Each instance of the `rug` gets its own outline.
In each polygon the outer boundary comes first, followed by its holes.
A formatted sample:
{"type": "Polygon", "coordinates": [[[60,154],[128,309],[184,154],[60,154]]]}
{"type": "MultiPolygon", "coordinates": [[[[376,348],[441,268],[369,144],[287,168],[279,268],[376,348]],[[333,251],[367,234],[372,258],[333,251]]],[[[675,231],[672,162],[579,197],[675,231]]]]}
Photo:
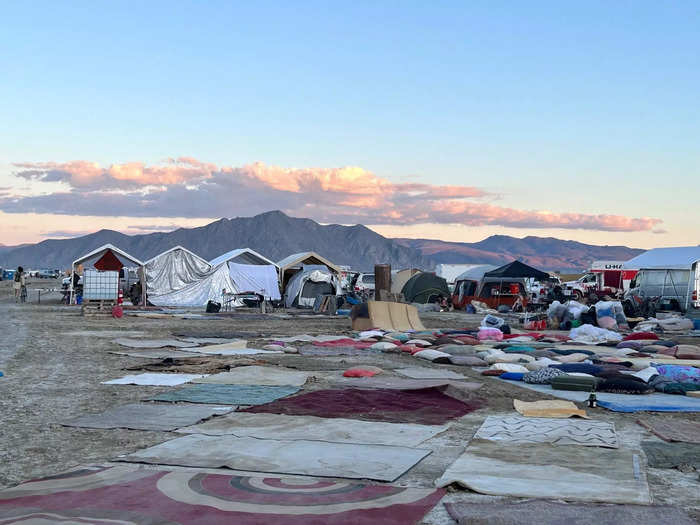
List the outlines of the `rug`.
{"type": "Polygon", "coordinates": [[[396,369],[395,372],[403,376],[415,379],[448,379],[463,380],[467,378],[463,375],[446,369],[438,368],[416,367],[408,368],[396,369]]]}
{"type": "Polygon", "coordinates": [[[149,348],[153,349],[158,348],[172,347],[177,348],[185,348],[198,347],[197,343],[188,342],[171,339],[154,340],[142,339],[118,338],[111,341],[121,346],[129,348],[138,348],[140,349],[149,348]]]}
{"type": "Polygon", "coordinates": [[[366,444],[332,443],[318,441],[261,439],[231,436],[210,436],[198,434],[189,434],[116,459],[120,461],[211,468],[227,467],[236,470],[272,473],[394,481],[429,454],[431,450],[394,446],[366,444]]]}
{"type": "Polygon", "coordinates": [[[642,441],[641,445],[647,457],[649,467],[671,469],[676,467],[689,465],[700,470],[700,445],[693,443],[670,443],[646,441],[642,441]]]}
{"type": "Polygon", "coordinates": [[[573,403],[569,401],[553,400],[544,400],[532,402],[527,402],[516,399],[513,402],[515,410],[524,416],[529,417],[562,418],[579,417],[584,418],[588,418],[585,410],[579,408],[573,403]]]}
{"type": "Polygon", "coordinates": [[[228,372],[224,372],[194,380],[193,383],[239,384],[237,385],[265,385],[270,386],[281,385],[302,386],[307,380],[311,373],[297,371],[280,367],[268,366],[245,366],[243,367],[238,367],[228,372]]]}
{"type": "Polygon", "coordinates": [[[336,481],[307,478],[251,477],[124,465],[115,467],[90,466],[49,478],[27,482],[17,487],[0,492],[0,522],[79,523],[161,525],[167,524],[204,525],[215,523],[230,523],[240,525],[301,525],[325,523],[367,525],[378,523],[396,525],[417,523],[443,497],[443,490],[410,488],[353,481],[336,481]]]}
{"type": "Polygon", "coordinates": [[[484,401],[476,397],[466,403],[445,394],[441,388],[431,388],[411,390],[381,389],[361,389],[349,388],[338,390],[320,390],[280,400],[266,405],[249,408],[243,412],[262,413],[275,413],[289,415],[308,415],[331,418],[347,418],[374,421],[441,425],[453,418],[462,416],[484,406],[484,401]]]}
{"type": "Polygon", "coordinates": [[[373,388],[402,389],[409,390],[443,386],[451,384],[457,384],[462,388],[473,390],[479,389],[482,383],[469,382],[461,381],[457,382],[444,379],[412,379],[400,377],[386,376],[380,376],[361,378],[347,378],[337,373],[324,375],[326,381],[356,388],[373,388]]]}
{"type": "Polygon", "coordinates": [[[187,383],[193,380],[206,377],[206,374],[163,373],[144,373],[135,375],[128,375],[124,377],[108,381],[102,382],[102,384],[115,385],[130,385],[153,386],[175,386],[187,383]]]}
{"type": "Polygon", "coordinates": [[[132,357],[150,359],[162,359],[171,358],[175,359],[193,357],[201,357],[201,354],[192,352],[172,349],[166,349],[164,349],[126,350],[111,350],[107,352],[111,354],[122,355],[132,357]]]}
{"type": "Polygon", "coordinates": [[[62,423],[65,426],[101,429],[123,428],[139,430],[171,431],[181,427],[192,425],[216,415],[226,414],[234,407],[220,407],[204,405],[180,405],[145,403],[136,403],[115,407],[98,414],[90,414],[62,423]]]}
{"type": "MultiPolygon", "coordinates": [[[[641,411],[678,412],[700,412],[700,399],[685,396],[656,393],[640,395],[605,393],[596,393],[598,406],[614,411],[631,413],[641,411]]],[[[557,390],[553,389],[548,385],[540,385],[508,381],[509,384],[563,399],[584,403],[588,400],[589,392],[557,390]]]]}
{"type": "Polygon", "coordinates": [[[327,346],[321,346],[305,345],[298,349],[300,355],[320,357],[349,355],[350,356],[363,356],[369,354],[381,354],[381,351],[367,348],[357,348],[353,346],[337,346],[333,347],[327,346]]]}
{"type": "Polygon", "coordinates": [[[464,453],[450,466],[436,483],[440,487],[456,483],[477,492],[491,495],[613,503],[650,504],[651,498],[639,455],[628,449],[614,449],[574,446],[552,446],[548,444],[519,444],[515,446],[507,446],[499,442],[472,440],[464,453]]]}
{"type": "Polygon", "coordinates": [[[586,525],[594,523],[598,525],[613,525],[630,524],[647,525],[665,523],[672,523],[676,525],[692,525],[696,522],[679,508],[671,506],[570,504],[542,501],[526,501],[515,503],[490,502],[486,503],[444,503],[449,515],[460,525],[488,524],[503,525],[520,525],[524,523],[531,523],[539,525],[586,525]]]}
{"type": "Polygon", "coordinates": [[[177,433],[215,435],[234,435],[238,437],[251,437],[262,439],[302,440],[347,443],[363,443],[414,447],[438,434],[447,430],[449,426],[402,424],[334,418],[323,418],[311,416],[289,416],[277,414],[264,414],[232,413],[222,417],[214,418],[202,423],[178,429],[177,433]]]}
{"type": "Polygon", "coordinates": [[[656,419],[652,421],[640,419],[636,422],[657,436],[667,442],[683,442],[700,444],[700,422],[673,418],[675,419],[656,419]]]}
{"type": "Polygon", "coordinates": [[[473,438],[504,443],[548,443],[554,445],[574,445],[619,448],[619,442],[614,425],[606,422],[581,419],[567,419],[535,418],[519,416],[488,416],[473,438]]]}
{"type": "Polygon", "coordinates": [[[299,391],[299,387],[289,386],[234,385],[208,384],[194,384],[194,385],[171,391],[165,392],[151,399],[153,401],[178,402],[237,405],[262,405],[295,393],[299,391]]]}

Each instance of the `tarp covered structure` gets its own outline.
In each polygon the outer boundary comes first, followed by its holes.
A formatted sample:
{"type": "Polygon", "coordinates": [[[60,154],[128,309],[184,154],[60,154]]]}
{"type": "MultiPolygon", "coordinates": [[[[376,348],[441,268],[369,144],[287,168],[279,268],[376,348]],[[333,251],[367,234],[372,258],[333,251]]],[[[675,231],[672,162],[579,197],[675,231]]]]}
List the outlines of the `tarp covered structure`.
{"type": "Polygon", "coordinates": [[[680,247],[658,248],[649,250],[627,261],[623,265],[623,269],[658,269],[681,270],[689,270],[695,264],[700,261],[700,246],[691,246],[689,247],[680,247]]]}
{"type": "Polygon", "coordinates": [[[181,246],[176,246],[152,258],[145,263],[146,280],[148,288],[148,299],[154,304],[161,304],[157,297],[177,291],[187,286],[202,280],[212,271],[212,267],[207,261],[181,246]]]}
{"type": "Polygon", "coordinates": [[[430,272],[421,272],[410,278],[403,287],[402,292],[406,300],[409,302],[423,303],[436,302],[439,296],[446,298],[450,295],[446,280],[430,272]]]}
{"type": "MultiPolygon", "coordinates": [[[[108,243],[84,255],[73,261],[71,269],[70,292],[70,303],[73,303],[75,292],[73,288],[74,280],[73,276],[76,272],[76,268],[82,266],[85,268],[92,267],[98,270],[105,271],[118,271],[125,267],[135,267],[139,269],[139,277],[143,283],[145,280],[143,274],[144,263],[135,257],[113,245],[108,243]]],[[[144,298],[147,286],[142,286],[142,293],[144,298]]]]}
{"type": "Polygon", "coordinates": [[[536,269],[517,260],[485,273],[483,277],[500,278],[525,278],[523,279],[531,278],[539,280],[545,280],[550,278],[550,274],[536,269]]]}
{"type": "Polygon", "coordinates": [[[239,292],[229,273],[229,269],[227,264],[221,264],[213,269],[200,279],[190,283],[176,290],[155,296],[149,295],[149,301],[156,306],[203,307],[211,300],[222,304],[224,291],[230,293],[235,293],[239,292]]]}
{"type": "Polygon", "coordinates": [[[318,295],[339,295],[341,288],[337,274],[333,273],[326,265],[302,265],[302,268],[298,271],[290,278],[285,290],[284,295],[285,306],[288,308],[295,307],[313,307],[315,300],[318,295]]]}
{"type": "Polygon", "coordinates": [[[293,275],[301,270],[303,266],[321,265],[326,267],[328,271],[340,279],[342,271],[339,267],[322,256],[314,252],[300,252],[289,256],[277,262],[280,278],[280,289],[285,290],[290,279],[293,275]]]}

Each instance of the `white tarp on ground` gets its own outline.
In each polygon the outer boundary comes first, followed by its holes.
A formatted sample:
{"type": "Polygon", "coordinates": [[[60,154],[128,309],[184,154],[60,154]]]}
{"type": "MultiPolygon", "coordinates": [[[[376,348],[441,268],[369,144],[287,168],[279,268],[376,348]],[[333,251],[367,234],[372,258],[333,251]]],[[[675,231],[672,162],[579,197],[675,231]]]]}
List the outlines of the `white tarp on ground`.
{"type": "Polygon", "coordinates": [[[212,266],[205,260],[181,246],[177,246],[154,257],[145,263],[146,282],[149,299],[153,302],[153,298],[179,290],[206,277],[212,271],[212,266]]]}
{"type": "Polygon", "coordinates": [[[280,300],[281,296],[279,291],[278,274],[276,266],[271,264],[267,265],[255,265],[232,263],[228,262],[230,277],[238,289],[245,292],[249,291],[262,295],[267,299],[274,300],[280,300]]]}
{"type": "Polygon", "coordinates": [[[218,266],[201,279],[195,282],[189,284],[180,289],[154,297],[149,294],[149,301],[156,306],[205,307],[208,301],[222,302],[222,292],[225,290],[230,293],[236,293],[240,292],[231,278],[227,264],[224,263],[218,266]]]}
{"type": "Polygon", "coordinates": [[[304,307],[313,307],[317,293],[331,293],[336,295],[340,293],[340,287],[338,279],[325,265],[303,265],[301,270],[292,276],[289,281],[285,290],[285,307],[290,308],[295,306],[304,307]]]}
{"type": "Polygon", "coordinates": [[[680,247],[658,248],[649,250],[629,260],[623,264],[623,268],[628,269],[670,269],[687,270],[691,268],[696,262],[700,261],[700,246],[692,246],[688,247],[680,247]]]}

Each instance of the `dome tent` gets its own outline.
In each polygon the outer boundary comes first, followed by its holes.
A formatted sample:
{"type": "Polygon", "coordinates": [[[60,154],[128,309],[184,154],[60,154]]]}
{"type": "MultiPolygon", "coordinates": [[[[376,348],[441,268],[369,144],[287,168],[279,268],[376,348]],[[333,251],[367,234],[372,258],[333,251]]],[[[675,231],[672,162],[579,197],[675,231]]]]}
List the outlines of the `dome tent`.
{"type": "Polygon", "coordinates": [[[339,281],[336,275],[329,270],[325,265],[303,265],[301,269],[290,278],[284,294],[285,307],[289,308],[294,307],[313,307],[315,300],[318,295],[338,295],[340,291],[339,281]]]}
{"type": "Polygon", "coordinates": [[[436,302],[437,297],[441,295],[446,298],[450,295],[446,280],[429,271],[416,274],[407,281],[402,290],[403,295],[408,302],[424,303],[436,302]]]}

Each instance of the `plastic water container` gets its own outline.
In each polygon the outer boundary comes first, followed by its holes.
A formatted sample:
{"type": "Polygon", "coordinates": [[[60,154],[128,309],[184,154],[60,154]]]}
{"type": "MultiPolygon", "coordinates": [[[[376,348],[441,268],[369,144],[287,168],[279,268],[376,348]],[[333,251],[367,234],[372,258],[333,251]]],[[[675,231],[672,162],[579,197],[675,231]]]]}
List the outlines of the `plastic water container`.
{"type": "Polygon", "coordinates": [[[76,303],[77,305],[81,305],[82,303],[82,295],[76,295],[76,303]]]}

